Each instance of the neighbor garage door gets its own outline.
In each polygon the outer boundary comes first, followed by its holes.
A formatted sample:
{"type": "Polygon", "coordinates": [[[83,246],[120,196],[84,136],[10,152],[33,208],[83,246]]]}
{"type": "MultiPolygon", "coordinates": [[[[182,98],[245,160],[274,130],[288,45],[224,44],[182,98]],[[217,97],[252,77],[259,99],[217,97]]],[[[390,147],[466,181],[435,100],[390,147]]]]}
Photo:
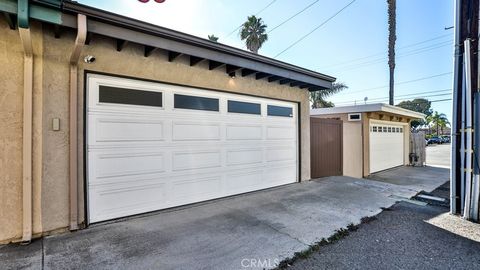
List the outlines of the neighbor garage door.
{"type": "Polygon", "coordinates": [[[88,210],[89,222],[96,222],[176,206],[292,183],[298,181],[297,107],[295,103],[164,84],[89,74],[87,80],[87,170],[88,210]]]}
{"type": "Polygon", "coordinates": [[[376,172],[403,165],[404,163],[404,125],[397,125],[384,122],[371,122],[370,125],[370,173],[376,172]]]}

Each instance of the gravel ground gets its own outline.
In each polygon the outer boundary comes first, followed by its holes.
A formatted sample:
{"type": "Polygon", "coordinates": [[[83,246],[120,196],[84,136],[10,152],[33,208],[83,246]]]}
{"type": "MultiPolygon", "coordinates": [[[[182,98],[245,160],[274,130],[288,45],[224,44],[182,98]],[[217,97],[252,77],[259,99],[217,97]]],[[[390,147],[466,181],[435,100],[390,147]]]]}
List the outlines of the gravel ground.
{"type": "MultiPolygon", "coordinates": [[[[449,215],[448,208],[429,205],[421,206],[406,202],[402,202],[395,205],[388,211],[384,211],[371,221],[360,225],[358,229],[336,243],[320,247],[320,249],[305,259],[299,259],[286,269],[439,269],[480,269],[480,225],[465,221],[458,217],[449,215]]],[[[431,194],[438,195],[446,192],[441,188],[431,194]]]]}

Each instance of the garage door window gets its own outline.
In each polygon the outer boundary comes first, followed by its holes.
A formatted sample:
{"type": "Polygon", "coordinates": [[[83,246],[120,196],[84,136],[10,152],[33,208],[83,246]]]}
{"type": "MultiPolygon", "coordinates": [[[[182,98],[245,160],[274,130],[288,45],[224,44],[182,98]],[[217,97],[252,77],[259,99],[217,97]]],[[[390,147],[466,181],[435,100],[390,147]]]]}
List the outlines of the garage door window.
{"type": "Polygon", "coordinates": [[[270,116],[292,117],[293,117],[293,111],[291,107],[285,107],[272,105],[268,105],[267,110],[267,114],[270,116]]]}
{"type": "Polygon", "coordinates": [[[121,104],[134,105],[149,106],[162,107],[162,93],[158,92],[146,91],[122,88],[99,85],[99,102],[104,103],[110,103],[121,104]]]}
{"type": "Polygon", "coordinates": [[[251,114],[260,115],[261,113],[261,104],[256,103],[242,102],[238,101],[228,100],[228,112],[233,113],[238,113],[251,114]]]}
{"type": "Polygon", "coordinates": [[[218,111],[219,111],[219,100],[214,98],[210,98],[194,96],[175,94],[174,97],[174,108],[189,109],[195,110],[218,111]]]}

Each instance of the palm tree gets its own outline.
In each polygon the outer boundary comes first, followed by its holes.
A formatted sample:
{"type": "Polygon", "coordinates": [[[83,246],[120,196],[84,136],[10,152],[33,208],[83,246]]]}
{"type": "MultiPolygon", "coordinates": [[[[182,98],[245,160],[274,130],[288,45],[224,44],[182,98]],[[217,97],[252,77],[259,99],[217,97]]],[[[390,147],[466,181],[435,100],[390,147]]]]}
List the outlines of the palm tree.
{"type": "Polygon", "coordinates": [[[246,45],[247,49],[254,53],[258,53],[258,51],[261,47],[266,40],[267,42],[268,36],[266,32],[267,25],[264,24],[261,18],[257,18],[256,16],[249,16],[246,21],[241,27],[240,32],[240,36],[241,40],[245,40],[246,45]]]}
{"type": "Polygon", "coordinates": [[[450,124],[445,114],[443,113],[438,113],[436,110],[432,116],[431,115],[431,120],[432,124],[436,126],[436,131],[437,135],[441,135],[440,134],[439,132],[441,127],[442,131],[443,134],[443,128],[450,124]]]}
{"type": "Polygon", "coordinates": [[[395,53],[396,31],[396,0],[387,0],[388,8],[388,28],[389,32],[388,45],[388,63],[390,72],[389,95],[389,104],[394,106],[394,80],[395,58],[395,53]]]}
{"type": "Polygon", "coordinates": [[[348,86],[345,84],[340,82],[338,83],[333,83],[331,89],[322,90],[318,91],[310,92],[310,100],[312,109],[318,108],[333,107],[334,107],[334,103],[324,100],[328,97],[343,90],[348,89],[348,86]]]}
{"type": "Polygon", "coordinates": [[[219,37],[218,37],[213,34],[212,35],[208,35],[208,39],[211,41],[216,42],[218,42],[219,37]]]}

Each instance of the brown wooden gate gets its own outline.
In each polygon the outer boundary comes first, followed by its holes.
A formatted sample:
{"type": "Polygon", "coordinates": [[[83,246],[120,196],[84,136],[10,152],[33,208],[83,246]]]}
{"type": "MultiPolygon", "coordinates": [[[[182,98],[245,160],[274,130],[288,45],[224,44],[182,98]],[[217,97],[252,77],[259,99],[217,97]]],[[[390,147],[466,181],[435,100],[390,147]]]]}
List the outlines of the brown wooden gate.
{"type": "Polygon", "coordinates": [[[311,177],[314,178],[342,175],[343,173],[343,122],[340,120],[332,119],[312,118],[310,120],[310,128],[311,136],[310,134],[311,146],[311,177]]]}

